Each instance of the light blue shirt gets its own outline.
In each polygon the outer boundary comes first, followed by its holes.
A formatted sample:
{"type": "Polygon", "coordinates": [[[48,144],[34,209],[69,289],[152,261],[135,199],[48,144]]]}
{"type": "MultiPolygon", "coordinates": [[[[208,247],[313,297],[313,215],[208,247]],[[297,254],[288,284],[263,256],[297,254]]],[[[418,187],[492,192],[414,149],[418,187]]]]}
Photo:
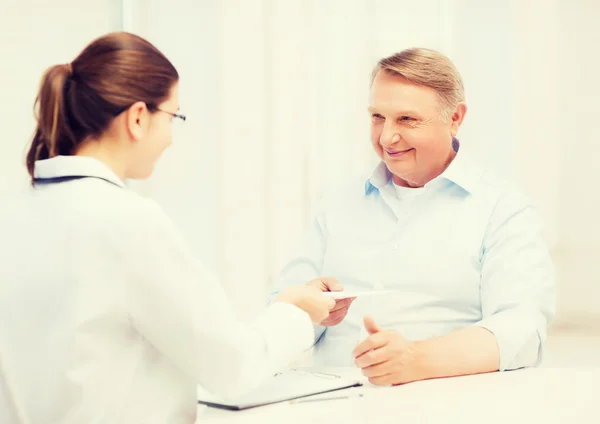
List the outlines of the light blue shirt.
{"type": "Polygon", "coordinates": [[[481,326],[495,335],[500,350],[500,370],[539,365],[546,336],[546,328],[555,311],[555,279],[554,270],[541,229],[541,220],[532,204],[510,184],[479,165],[478,159],[461,150],[446,171],[419,190],[394,186],[385,163],[380,163],[370,177],[349,184],[324,197],[309,233],[300,251],[284,268],[275,286],[276,291],[323,276],[336,277],[349,290],[395,291],[387,294],[357,298],[344,321],[335,327],[316,327],[315,365],[340,366],[352,364],[351,350],[366,336],[362,323],[364,315],[370,314],[382,328],[397,330],[409,340],[420,340],[442,335],[470,326],[481,326]]]}

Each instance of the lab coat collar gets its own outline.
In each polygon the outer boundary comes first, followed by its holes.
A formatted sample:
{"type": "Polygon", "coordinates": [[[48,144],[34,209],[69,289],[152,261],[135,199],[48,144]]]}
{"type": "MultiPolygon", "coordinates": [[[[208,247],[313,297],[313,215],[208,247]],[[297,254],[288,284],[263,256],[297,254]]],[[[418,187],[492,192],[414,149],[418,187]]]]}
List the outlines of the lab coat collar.
{"type": "Polygon", "coordinates": [[[60,181],[64,179],[69,179],[69,177],[78,178],[92,177],[101,179],[123,188],[125,187],[123,181],[104,163],[92,157],[78,156],[57,156],[52,158],[43,160],[39,160],[35,162],[34,171],[34,178],[36,182],[44,182],[51,183],[55,181],[60,181]]]}

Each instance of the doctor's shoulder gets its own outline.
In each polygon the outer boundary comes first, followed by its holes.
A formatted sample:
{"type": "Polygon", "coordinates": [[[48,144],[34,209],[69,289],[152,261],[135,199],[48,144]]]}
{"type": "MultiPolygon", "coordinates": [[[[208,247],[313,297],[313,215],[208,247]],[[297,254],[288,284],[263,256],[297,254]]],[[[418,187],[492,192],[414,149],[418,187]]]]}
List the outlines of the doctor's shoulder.
{"type": "Polygon", "coordinates": [[[174,231],[174,227],[173,223],[163,210],[161,206],[154,200],[140,195],[134,192],[128,190],[124,190],[116,197],[114,206],[116,214],[113,218],[118,227],[125,233],[140,233],[148,235],[157,232],[169,232],[174,231]]]}

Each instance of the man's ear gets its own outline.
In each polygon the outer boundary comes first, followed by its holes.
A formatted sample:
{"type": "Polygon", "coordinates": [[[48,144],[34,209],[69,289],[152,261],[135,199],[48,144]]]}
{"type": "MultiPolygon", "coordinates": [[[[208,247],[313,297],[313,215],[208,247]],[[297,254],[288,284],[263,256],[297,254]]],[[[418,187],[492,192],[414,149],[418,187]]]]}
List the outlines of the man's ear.
{"type": "Polygon", "coordinates": [[[467,107],[464,102],[460,102],[456,107],[451,117],[451,134],[453,137],[457,135],[458,130],[464,119],[467,112],[467,107]]]}

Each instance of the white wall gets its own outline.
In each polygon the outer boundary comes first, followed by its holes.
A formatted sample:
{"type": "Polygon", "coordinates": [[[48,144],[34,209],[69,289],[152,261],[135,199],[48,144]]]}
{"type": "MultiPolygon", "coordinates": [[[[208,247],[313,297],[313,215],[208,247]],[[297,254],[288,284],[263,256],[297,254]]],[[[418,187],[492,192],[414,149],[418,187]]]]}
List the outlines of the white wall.
{"type": "Polygon", "coordinates": [[[600,3],[595,0],[580,0],[571,3],[558,2],[560,41],[553,52],[559,65],[560,77],[556,86],[546,92],[544,97],[549,102],[555,103],[558,109],[556,120],[545,120],[544,126],[558,134],[559,142],[553,149],[560,158],[560,178],[554,186],[560,192],[559,213],[559,231],[563,242],[557,256],[557,264],[562,280],[559,306],[563,315],[589,323],[592,319],[600,325],[600,269],[598,265],[600,257],[600,191],[598,187],[600,176],[598,161],[600,154],[600,121],[599,117],[600,89],[598,82],[600,71],[600,60],[598,45],[600,38],[600,3]]]}
{"type": "Polygon", "coordinates": [[[561,77],[558,90],[547,93],[547,100],[556,102],[559,112],[556,123],[547,122],[548,126],[559,133],[560,143],[556,149],[561,157],[562,169],[559,187],[561,192],[561,229],[565,242],[565,247],[574,248],[582,247],[597,252],[600,245],[600,225],[597,220],[600,207],[600,190],[596,187],[600,176],[598,162],[600,155],[600,87],[598,83],[600,72],[600,59],[598,44],[600,37],[600,29],[597,24],[600,19],[600,2],[593,0],[578,0],[575,7],[563,2],[559,3],[561,43],[554,53],[561,65],[561,77]]]}
{"type": "Polygon", "coordinates": [[[32,137],[35,125],[33,115],[33,106],[41,76],[45,69],[53,64],[70,62],[92,39],[107,32],[120,29],[120,0],[88,2],[76,0],[21,0],[19,1],[2,1],[0,8],[0,90],[2,97],[0,104],[0,123],[3,133],[0,143],[2,150],[0,157],[0,198],[12,192],[27,183],[27,175],[24,163],[26,148],[32,137]]]}

